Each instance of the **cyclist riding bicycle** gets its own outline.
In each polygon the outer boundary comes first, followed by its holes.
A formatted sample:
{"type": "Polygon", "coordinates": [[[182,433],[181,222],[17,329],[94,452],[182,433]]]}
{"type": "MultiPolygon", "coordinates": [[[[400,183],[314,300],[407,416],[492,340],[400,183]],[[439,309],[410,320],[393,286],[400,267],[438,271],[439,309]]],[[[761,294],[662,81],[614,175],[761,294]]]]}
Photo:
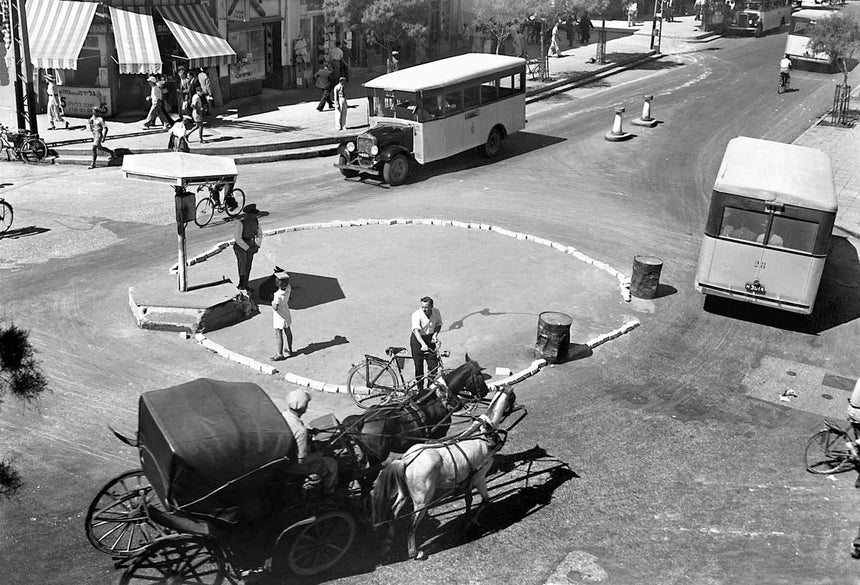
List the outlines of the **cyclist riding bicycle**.
{"type": "Polygon", "coordinates": [[[780,69],[780,78],[781,82],[785,87],[789,87],[790,77],[790,72],[792,68],[792,62],[787,53],[780,61],[779,65],[780,69]]]}

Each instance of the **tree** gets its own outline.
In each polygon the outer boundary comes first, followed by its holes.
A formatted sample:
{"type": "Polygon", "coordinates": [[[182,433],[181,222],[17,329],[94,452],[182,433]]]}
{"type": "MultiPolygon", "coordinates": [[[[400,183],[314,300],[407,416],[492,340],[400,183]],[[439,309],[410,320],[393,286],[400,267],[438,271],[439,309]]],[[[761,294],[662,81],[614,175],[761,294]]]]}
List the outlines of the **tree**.
{"type": "MultiPolygon", "coordinates": [[[[7,393],[28,405],[33,402],[47,389],[47,380],[34,356],[35,351],[29,341],[29,332],[12,324],[7,327],[0,325],[0,404],[7,393]]],[[[0,460],[0,496],[11,497],[18,491],[23,484],[21,477],[13,468],[8,460],[0,460]]]]}
{"type": "Polygon", "coordinates": [[[323,11],[325,16],[326,22],[343,22],[351,25],[360,23],[365,10],[372,2],[372,0],[323,0],[323,11]]]}
{"type": "Polygon", "coordinates": [[[369,42],[381,45],[389,52],[394,48],[399,47],[418,40],[428,34],[427,21],[427,5],[425,0],[372,0],[362,13],[361,21],[369,42]]]}
{"type": "Polygon", "coordinates": [[[838,64],[843,75],[843,85],[848,86],[848,68],[854,53],[860,46],[860,16],[855,13],[840,12],[834,13],[828,17],[817,20],[808,43],[809,50],[814,53],[825,53],[838,64]]]}
{"type": "Polygon", "coordinates": [[[496,53],[498,53],[504,41],[512,34],[514,27],[523,22],[531,15],[536,14],[543,16],[548,14],[553,10],[551,0],[477,0],[474,6],[475,18],[474,23],[483,31],[493,36],[496,41],[496,53]]]}

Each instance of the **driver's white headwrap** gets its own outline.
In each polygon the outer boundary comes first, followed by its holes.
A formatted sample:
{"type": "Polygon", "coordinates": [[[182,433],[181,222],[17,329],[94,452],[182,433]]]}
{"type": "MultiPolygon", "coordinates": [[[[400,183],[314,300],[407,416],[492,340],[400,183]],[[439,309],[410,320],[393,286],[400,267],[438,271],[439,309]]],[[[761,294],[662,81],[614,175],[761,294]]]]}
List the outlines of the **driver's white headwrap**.
{"type": "Polygon", "coordinates": [[[305,391],[297,388],[289,393],[286,400],[287,408],[294,411],[302,410],[306,408],[311,399],[310,395],[305,391]]]}

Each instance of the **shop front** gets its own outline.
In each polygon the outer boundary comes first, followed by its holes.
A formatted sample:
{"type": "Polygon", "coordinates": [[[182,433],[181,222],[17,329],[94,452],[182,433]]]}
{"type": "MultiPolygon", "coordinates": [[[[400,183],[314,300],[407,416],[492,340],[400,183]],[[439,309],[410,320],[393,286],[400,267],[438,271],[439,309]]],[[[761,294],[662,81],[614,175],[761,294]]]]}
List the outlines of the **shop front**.
{"type": "Polygon", "coordinates": [[[179,67],[206,69],[214,86],[235,60],[235,52],[220,35],[205,6],[194,0],[116,0],[99,3],[75,0],[29,0],[27,13],[32,63],[36,69],[53,70],[55,87],[68,116],[89,116],[92,107],[98,107],[103,115],[110,117],[136,114],[146,110],[149,90],[146,78],[151,75],[163,80],[167,104],[178,105],[178,101],[169,94],[175,89],[176,72],[179,67]]]}
{"type": "Polygon", "coordinates": [[[284,11],[285,7],[281,0],[237,0],[227,3],[226,17],[229,44],[236,50],[236,62],[230,66],[230,96],[234,98],[260,94],[264,86],[279,89],[284,89],[284,72],[282,59],[284,11]]]}

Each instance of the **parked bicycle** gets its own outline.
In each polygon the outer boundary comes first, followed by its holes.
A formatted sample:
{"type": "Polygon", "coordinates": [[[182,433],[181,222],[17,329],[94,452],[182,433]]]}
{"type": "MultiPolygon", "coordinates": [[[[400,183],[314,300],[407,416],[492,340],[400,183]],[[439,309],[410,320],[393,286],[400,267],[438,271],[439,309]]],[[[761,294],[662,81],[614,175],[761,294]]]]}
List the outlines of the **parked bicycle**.
{"type": "Polygon", "coordinates": [[[205,191],[205,196],[197,202],[194,221],[200,228],[206,225],[212,220],[215,211],[223,212],[232,217],[238,215],[245,206],[245,194],[240,188],[226,189],[227,183],[211,183],[202,185],[197,188],[198,194],[205,191]],[[222,192],[225,193],[222,198],[222,192]]]}
{"type": "Polygon", "coordinates": [[[46,158],[48,150],[46,143],[36,135],[27,130],[14,130],[0,124],[0,147],[6,152],[7,160],[11,162],[13,154],[16,160],[22,160],[30,164],[37,164],[46,158]]]}
{"type": "Polygon", "coordinates": [[[7,202],[4,198],[0,198],[0,234],[2,234],[9,230],[13,221],[13,209],[10,203],[7,202]]]}
{"type": "MultiPolygon", "coordinates": [[[[407,383],[403,374],[407,349],[402,347],[388,347],[385,351],[388,359],[366,354],[364,360],[352,366],[347,377],[347,389],[350,396],[357,406],[363,409],[392,404],[402,403],[419,392],[418,378],[407,383]]],[[[442,358],[450,356],[449,352],[435,350],[439,365],[436,371],[423,376],[424,381],[431,383],[445,373],[442,358]]]]}
{"type": "MultiPolygon", "coordinates": [[[[805,462],[807,471],[814,474],[827,475],[839,473],[854,469],[860,472],[860,461],[856,459],[847,446],[848,442],[856,441],[860,436],[860,429],[855,425],[851,425],[846,429],[825,419],[825,428],[812,435],[808,441],[805,451],[805,462]]],[[[858,482],[854,485],[860,487],[860,475],[858,475],[858,482]]]]}

